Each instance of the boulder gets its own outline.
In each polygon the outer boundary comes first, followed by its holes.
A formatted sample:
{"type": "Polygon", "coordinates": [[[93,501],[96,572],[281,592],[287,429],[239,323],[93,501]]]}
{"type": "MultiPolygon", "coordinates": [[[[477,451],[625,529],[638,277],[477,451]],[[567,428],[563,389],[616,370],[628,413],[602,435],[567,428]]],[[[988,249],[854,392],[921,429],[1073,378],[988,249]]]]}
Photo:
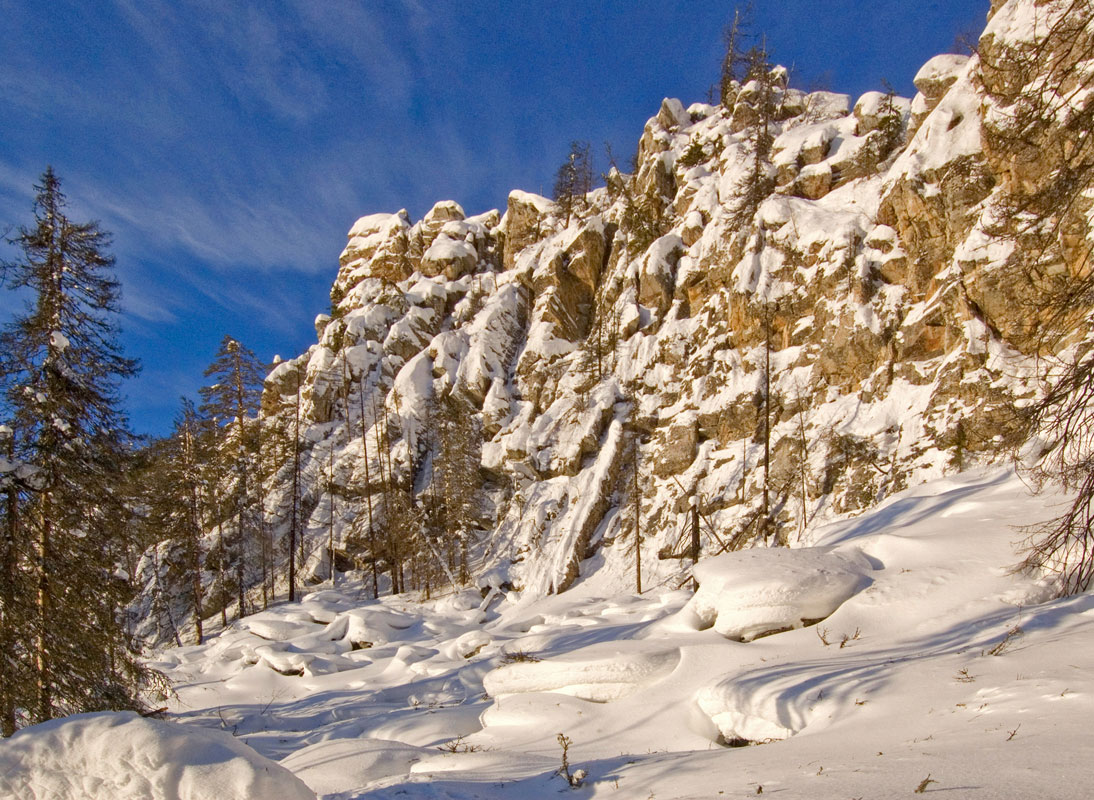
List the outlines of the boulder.
{"type": "Polygon", "coordinates": [[[826,161],[816,164],[810,164],[801,170],[796,180],[797,194],[808,199],[815,200],[819,199],[828,193],[832,188],[833,178],[831,166],[826,161]]]}
{"type": "Polygon", "coordinates": [[[538,241],[551,230],[547,217],[557,211],[557,206],[547,198],[532,193],[516,190],[509,194],[507,210],[501,225],[502,232],[504,236],[503,259],[503,269],[511,269],[515,264],[517,254],[530,245],[538,241]]]}
{"type": "Polygon", "coordinates": [[[675,288],[675,277],[677,264],[685,249],[684,241],[677,234],[669,234],[654,241],[647,250],[643,258],[639,280],[639,302],[645,306],[658,309],[659,313],[664,313],[671,303],[675,288]]]}
{"type": "Polygon", "coordinates": [[[855,548],[813,547],[793,549],[779,548],[732,552],[703,561],[694,568],[699,588],[680,614],[694,620],[698,627],[712,627],[727,638],[748,641],[764,635],[796,628],[828,617],[843,603],[870,583],[871,564],[864,554],[855,548]]]}
{"type": "Polygon", "coordinates": [[[970,60],[968,56],[953,54],[941,54],[933,57],[926,62],[917,73],[913,80],[916,89],[923,94],[929,103],[936,104],[955,82],[970,60]]]}
{"type": "Polygon", "coordinates": [[[462,207],[454,201],[449,200],[436,203],[419,223],[413,226],[409,234],[411,258],[421,259],[448,223],[453,222],[462,222],[465,218],[465,213],[462,207]]]}
{"type": "Polygon", "coordinates": [[[692,464],[697,453],[698,439],[698,428],[694,414],[683,419],[674,421],[664,434],[653,469],[658,478],[663,478],[683,472],[692,464]]]}
{"type": "Polygon", "coordinates": [[[343,297],[361,280],[368,277],[374,277],[397,281],[405,279],[413,271],[408,257],[409,245],[407,234],[410,226],[405,208],[396,214],[375,214],[360,218],[349,231],[347,244],[339,259],[341,267],[332,292],[332,298],[343,297]]]}
{"type": "Polygon", "coordinates": [[[422,257],[421,271],[424,275],[432,277],[443,275],[450,280],[455,280],[464,275],[473,272],[478,261],[478,255],[475,247],[467,241],[449,236],[446,232],[442,232],[433,241],[422,257]]]}

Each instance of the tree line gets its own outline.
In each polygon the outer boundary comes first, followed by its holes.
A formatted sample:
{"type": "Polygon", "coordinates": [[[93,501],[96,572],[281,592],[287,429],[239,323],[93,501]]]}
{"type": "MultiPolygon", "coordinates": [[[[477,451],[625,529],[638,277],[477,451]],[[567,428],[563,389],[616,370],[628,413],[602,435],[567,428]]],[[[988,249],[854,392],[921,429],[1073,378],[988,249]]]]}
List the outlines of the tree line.
{"type": "Polygon", "coordinates": [[[268,414],[259,411],[268,366],[238,339],[226,335],[206,371],[199,403],[183,398],[170,436],[145,441],[131,433],[119,395],[121,383],[140,367],[122,354],[118,341],[120,300],[109,236],[96,222],[78,223],[70,219],[59,179],[50,167],[35,186],[34,221],[10,238],[21,256],[3,263],[3,283],[25,296],[28,304],[0,332],[0,733],[67,714],[98,710],[146,709],[147,699],[168,687],[139,660],[138,627],[156,626],[167,641],[202,642],[211,619],[220,626],[281,599],[295,600],[304,581],[333,580],[340,569],[358,568],[370,583],[373,595],[417,589],[428,593],[470,580],[472,547],[481,525],[480,431],[469,401],[452,391],[437,398],[407,460],[394,456],[400,431],[399,399],[376,373],[354,374],[345,352],[340,353],[335,428],[322,442],[312,439],[301,374],[290,395],[274,399],[268,414]]]}
{"type": "Polygon", "coordinates": [[[205,375],[212,380],[201,392],[202,403],[196,407],[185,399],[171,435],[151,444],[143,453],[142,483],[149,488],[141,524],[147,532],[146,582],[151,587],[149,612],[164,638],[202,642],[204,620],[219,618],[220,626],[281,600],[296,600],[304,579],[335,581],[340,570],[357,569],[375,596],[418,589],[428,595],[445,586],[466,584],[470,579],[470,549],[479,529],[481,432],[469,402],[452,391],[435,399],[418,440],[402,430],[398,394],[385,392],[377,370],[354,373],[344,350],[330,379],[336,399],[326,436],[316,442],[300,369],[287,395],[270,399],[264,411],[259,407],[266,368],[248,347],[227,336],[205,375]],[[410,461],[395,455],[401,439],[410,461]]]}

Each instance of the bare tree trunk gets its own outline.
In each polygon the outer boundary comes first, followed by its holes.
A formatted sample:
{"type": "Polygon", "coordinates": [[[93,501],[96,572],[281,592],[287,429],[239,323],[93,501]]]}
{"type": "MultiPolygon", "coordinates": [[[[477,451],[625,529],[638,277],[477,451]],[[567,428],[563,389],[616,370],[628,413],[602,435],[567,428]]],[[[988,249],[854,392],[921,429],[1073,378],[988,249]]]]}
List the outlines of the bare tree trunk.
{"type": "Polygon", "coordinates": [[[328,534],[328,551],[329,571],[332,589],[336,584],[334,538],[335,505],[334,492],[334,447],[333,441],[329,451],[328,476],[329,517],[328,534]]]}
{"type": "Polygon", "coordinates": [[[227,603],[224,574],[224,568],[225,552],[223,532],[223,523],[218,520],[217,529],[218,557],[217,562],[218,584],[218,591],[222,629],[227,629],[227,603]]]}
{"type": "Polygon", "coordinates": [[[808,453],[803,410],[801,399],[799,397],[798,420],[799,470],[801,506],[801,517],[799,524],[798,541],[800,542],[806,530],[807,519],[808,488],[807,483],[808,453]]]}
{"type": "Polygon", "coordinates": [[[698,502],[698,498],[693,495],[691,499],[690,508],[690,555],[693,565],[693,589],[698,587],[697,580],[694,576],[694,568],[698,563],[700,556],[700,524],[698,502]]]}
{"type": "Polygon", "coordinates": [[[49,573],[52,524],[49,513],[51,505],[48,493],[43,496],[41,530],[36,546],[36,555],[38,574],[36,609],[35,663],[37,683],[37,721],[45,721],[52,718],[53,709],[51,663],[46,636],[46,631],[50,622],[50,596],[49,573]]]}
{"type": "MultiPolygon", "coordinates": [[[[17,546],[19,531],[19,496],[17,487],[12,485],[7,489],[6,508],[6,521],[0,567],[2,571],[0,587],[0,736],[6,738],[15,734],[16,726],[15,695],[16,677],[9,673],[9,666],[14,664],[16,616],[14,606],[16,597],[15,584],[17,561],[17,546]]],[[[14,460],[14,435],[9,435],[7,453],[9,460],[14,460]]]]}
{"type": "Polygon", "coordinates": [[[288,561],[288,598],[290,602],[295,601],[296,567],[296,554],[299,520],[300,474],[300,444],[299,439],[300,417],[301,391],[300,383],[298,378],[296,390],[294,427],[293,436],[293,467],[292,500],[289,536],[288,561]]]}
{"type": "Polygon", "coordinates": [[[633,454],[633,481],[634,523],[634,541],[636,588],[638,594],[642,594],[641,535],[640,531],[641,499],[639,480],[639,435],[636,427],[634,431],[633,454]]]}
{"type": "Polygon", "coordinates": [[[371,571],[373,583],[373,598],[377,599],[379,595],[375,532],[373,516],[370,468],[367,440],[367,429],[365,419],[365,407],[364,403],[365,391],[365,376],[362,371],[359,396],[361,437],[365,470],[365,491],[368,525],[368,536],[370,552],[371,571]]]}
{"type": "Polygon", "coordinates": [[[764,322],[765,343],[764,348],[764,371],[763,378],[764,384],[763,395],[764,411],[763,428],[764,450],[764,471],[762,505],[762,532],[765,545],[768,541],[770,533],[770,434],[771,424],[770,401],[770,389],[771,321],[771,312],[769,303],[765,301],[764,322]]]}

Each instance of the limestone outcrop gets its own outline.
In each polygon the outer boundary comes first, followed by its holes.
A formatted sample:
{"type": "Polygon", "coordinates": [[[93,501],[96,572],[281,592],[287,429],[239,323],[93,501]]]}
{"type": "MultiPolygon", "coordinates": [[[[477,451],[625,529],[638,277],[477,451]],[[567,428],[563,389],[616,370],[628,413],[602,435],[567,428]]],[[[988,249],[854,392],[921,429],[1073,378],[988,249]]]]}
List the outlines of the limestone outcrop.
{"type": "MultiPolygon", "coordinates": [[[[323,485],[336,486],[344,514],[335,525],[339,547],[367,549],[365,519],[383,531],[382,481],[395,482],[420,500],[436,490],[444,454],[442,408],[459,408],[475,432],[474,530],[467,534],[475,581],[537,593],[563,590],[578,579],[618,587],[639,547],[651,583],[678,583],[689,566],[682,541],[695,502],[702,518],[703,555],[764,543],[794,543],[804,529],[836,513],[854,513],[918,481],[1000,456],[1009,435],[1008,411],[1032,393],[1030,280],[1010,267],[1012,249],[991,227],[991,209],[1003,186],[1042,181],[1035,161],[997,147],[998,111],[1019,87],[998,63],[1017,41],[1018,7],[1050,15],[1060,2],[1012,0],[996,4],[978,56],[937,56],[917,73],[915,99],[871,91],[856,100],[829,92],[799,93],[778,72],[767,193],[744,214],[756,108],[754,84],[735,87],[730,107],[666,100],[642,131],[634,175],[613,172],[605,186],[575,200],[571,214],[541,196],[514,190],[503,211],[468,217],[456,202],[439,203],[416,224],[404,212],[366,216],[352,226],[332,292],[332,310],[310,351],[277,367],[267,380],[262,412],[271,428],[288,424],[300,382],[309,463],[329,460],[335,477],[313,485],[315,514],[325,513],[323,485]]],[[[1080,208],[1064,242],[1062,259],[1089,236],[1089,216],[1080,208]]],[[[1049,136],[1066,148],[1067,132],[1049,136]]]]}

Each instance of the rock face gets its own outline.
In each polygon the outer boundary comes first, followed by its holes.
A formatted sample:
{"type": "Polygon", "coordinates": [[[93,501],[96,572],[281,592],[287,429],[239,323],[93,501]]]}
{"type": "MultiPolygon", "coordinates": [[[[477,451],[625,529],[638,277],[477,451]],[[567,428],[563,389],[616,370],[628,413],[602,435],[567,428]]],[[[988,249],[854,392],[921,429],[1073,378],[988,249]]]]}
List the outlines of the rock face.
{"type": "MultiPolygon", "coordinates": [[[[475,432],[477,471],[470,532],[463,533],[474,582],[540,593],[562,590],[579,578],[619,589],[630,586],[638,532],[646,585],[679,583],[690,565],[683,542],[698,504],[703,556],[761,543],[796,543],[805,528],[830,515],[864,509],[907,485],[999,455],[1008,435],[1008,409],[1030,394],[1028,284],[1007,267],[1011,248],[989,234],[988,211],[1003,184],[1038,180],[1032,168],[992,149],[988,132],[1009,77],[984,66],[979,57],[938,56],[918,73],[914,101],[870,92],[853,104],[846,95],[797,92],[781,83],[768,174],[771,188],[746,215],[741,202],[756,118],[751,85],[738,87],[732,108],[666,100],[642,132],[635,175],[612,174],[607,186],[578,199],[570,216],[544,197],[514,190],[505,210],[468,218],[456,203],[439,203],[417,224],[404,213],[365,216],[352,227],[316,346],[274,370],[267,382],[262,412],[270,429],[285,429],[295,414],[296,386],[301,379],[304,461],[314,478],[306,491],[316,519],[308,536],[327,536],[328,485],[339,487],[336,544],[366,556],[388,524],[380,485],[394,482],[424,501],[438,485],[444,446],[439,408],[454,401],[475,432]]],[[[1012,0],[996,9],[982,46],[993,54],[1011,46],[1022,10],[1048,14],[1061,3],[1012,0]]],[[[443,558],[443,544],[414,556],[420,565],[443,558]]],[[[285,503],[284,474],[270,492],[285,503]]],[[[317,555],[305,568],[320,571],[317,555]]]]}

